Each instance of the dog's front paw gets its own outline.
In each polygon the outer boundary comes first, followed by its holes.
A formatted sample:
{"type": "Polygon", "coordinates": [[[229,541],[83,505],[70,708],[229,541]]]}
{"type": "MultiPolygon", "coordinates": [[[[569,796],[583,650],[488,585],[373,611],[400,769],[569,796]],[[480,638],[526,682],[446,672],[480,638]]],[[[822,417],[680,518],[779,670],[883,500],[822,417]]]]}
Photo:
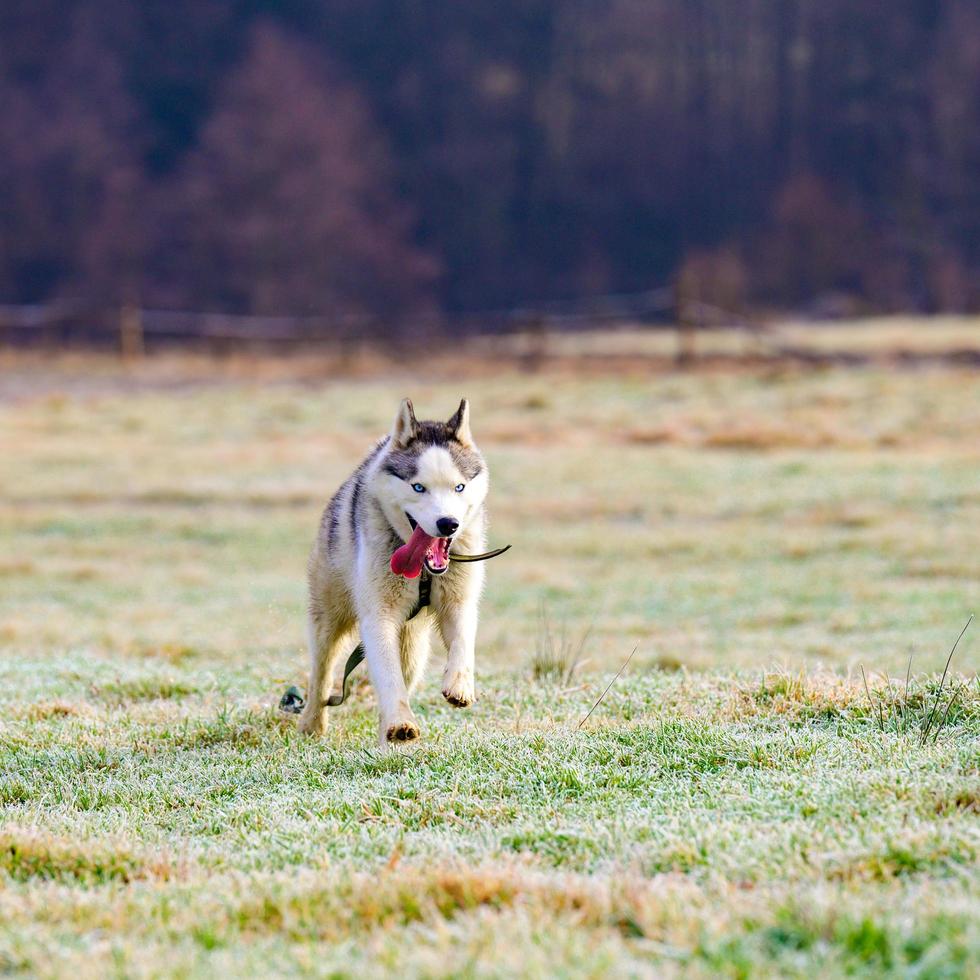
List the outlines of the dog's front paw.
{"type": "Polygon", "coordinates": [[[467,671],[446,671],[443,678],[442,694],[449,703],[456,707],[469,707],[475,700],[475,690],[473,676],[467,671]]]}
{"type": "Polygon", "coordinates": [[[419,738],[421,733],[419,725],[414,715],[410,712],[388,721],[382,721],[381,730],[381,736],[382,745],[400,743],[413,741],[419,738]]]}
{"type": "Polygon", "coordinates": [[[297,724],[298,730],[304,734],[316,737],[326,733],[328,725],[328,715],[326,711],[321,708],[317,710],[311,710],[311,705],[307,705],[299,717],[297,724]]]}

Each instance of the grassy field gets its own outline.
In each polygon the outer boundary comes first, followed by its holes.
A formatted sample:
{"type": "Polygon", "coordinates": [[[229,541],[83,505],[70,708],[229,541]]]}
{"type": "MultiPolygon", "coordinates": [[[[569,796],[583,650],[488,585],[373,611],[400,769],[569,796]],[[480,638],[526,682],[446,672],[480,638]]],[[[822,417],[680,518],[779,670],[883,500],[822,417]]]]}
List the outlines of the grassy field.
{"type": "Polygon", "coordinates": [[[980,373],[940,366],[911,370],[765,370],[577,378],[563,372],[422,380],[407,374],[338,382],[283,368],[182,372],[151,365],[130,373],[92,360],[46,365],[6,362],[0,389],[0,970],[50,976],[276,974],[445,976],[830,975],[864,972],[951,978],[980,971],[980,639],[966,632],[941,696],[938,678],[953,641],[980,601],[980,373]],[[301,645],[305,556],[324,500],[381,431],[405,393],[423,414],[449,415],[461,393],[472,399],[476,434],[493,468],[491,541],[515,548],[490,566],[478,659],[480,699],[471,711],[453,711],[438,694],[438,662],[417,701],[422,744],[383,756],[376,748],[371,691],[362,683],[321,742],[300,738],[274,707],[285,685],[305,680],[301,645]],[[570,677],[547,671],[547,652],[563,644],[586,659],[570,677]],[[577,727],[634,646],[634,660],[583,727],[577,727]],[[920,732],[938,702],[929,738],[920,732]]]}

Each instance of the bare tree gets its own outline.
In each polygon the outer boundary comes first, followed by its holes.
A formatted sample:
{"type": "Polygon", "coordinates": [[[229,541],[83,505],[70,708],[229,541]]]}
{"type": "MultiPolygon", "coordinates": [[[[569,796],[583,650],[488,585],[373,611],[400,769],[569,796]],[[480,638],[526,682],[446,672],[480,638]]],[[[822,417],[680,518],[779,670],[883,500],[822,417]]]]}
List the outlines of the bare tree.
{"type": "Polygon", "coordinates": [[[391,193],[385,148],[360,95],[306,45],[265,24],[255,30],[245,59],[227,78],[196,146],[167,188],[163,206],[166,234],[156,242],[158,260],[164,268],[171,302],[267,314],[353,312],[387,315],[426,306],[437,271],[436,262],[411,244],[411,213],[391,193]]]}
{"type": "Polygon", "coordinates": [[[8,297],[30,301],[67,293],[105,298],[122,287],[131,288],[138,277],[141,232],[135,206],[142,185],[135,111],[124,87],[119,68],[102,46],[88,18],[77,16],[52,68],[38,77],[28,74],[24,80],[9,76],[0,87],[3,102],[0,114],[0,287],[8,297]]]}

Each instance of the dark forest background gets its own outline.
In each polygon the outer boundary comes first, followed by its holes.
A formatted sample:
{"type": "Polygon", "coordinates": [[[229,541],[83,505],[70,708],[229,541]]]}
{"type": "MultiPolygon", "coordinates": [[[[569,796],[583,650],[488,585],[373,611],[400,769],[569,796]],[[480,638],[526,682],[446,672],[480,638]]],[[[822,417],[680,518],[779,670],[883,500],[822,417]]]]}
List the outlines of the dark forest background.
{"type": "Polygon", "coordinates": [[[974,0],[286,0],[7,0],[0,7],[0,303],[34,303],[66,298],[164,308],[271,314],[354,313],[396,318],[652,289],[688,273],[731,305],[802,309],[843,302],[858,311],[971,309],[980,305],[980,7],[974,0]]]}

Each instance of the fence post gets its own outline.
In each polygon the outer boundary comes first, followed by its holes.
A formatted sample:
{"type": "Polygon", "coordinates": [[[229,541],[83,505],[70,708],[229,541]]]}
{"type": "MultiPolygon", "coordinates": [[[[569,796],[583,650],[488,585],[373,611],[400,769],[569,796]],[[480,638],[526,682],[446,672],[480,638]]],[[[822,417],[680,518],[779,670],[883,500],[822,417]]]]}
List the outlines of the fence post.
{"type": "Polygon", "coordinates": [[[547,359],[549,343],[548,324],[545,315],[535,314],[527,321],[526,328],[527,345],[521,359],[522,370],[527,373],[536,373],[540,371],[547,359]]]}
{"type": "Polygon", "coordinates": [[[675,364],[681,368],[692,366],[696,358],[696,333],[698,325],[690,294],[680,275],[674,285],[673,305],[677,331],[677,347],[675,357],[675,364]]]}
{"type": "Polygon", "coordinates": [[[144,335],[141,311],[138,307],[132,304],[124,304],[120,310],[119,322],[120,338],[120,350],[123,361],[133,361],[142,358],[145,352],[144,335]]]}

